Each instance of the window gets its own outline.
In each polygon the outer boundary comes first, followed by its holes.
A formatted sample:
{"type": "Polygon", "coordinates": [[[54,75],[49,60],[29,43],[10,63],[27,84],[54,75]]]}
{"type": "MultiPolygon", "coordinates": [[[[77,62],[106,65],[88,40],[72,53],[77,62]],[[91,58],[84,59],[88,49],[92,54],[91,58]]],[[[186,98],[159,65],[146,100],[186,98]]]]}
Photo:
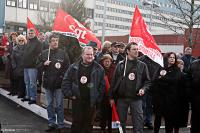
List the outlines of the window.
{"type": "Polygon", "coordinates": [[[36,10],[38,10],[38,0],[30,0],[29,3],[29,9],[36,10]]]}
{"type": "Polygon", "coordinates": [[[27,0],[18,0],[18,7],[23,8],[27,8],[27,0]]]}
{"type": "Polygon", "coordinates": [[[49,8],[50,12],[51,12],[55,13],[59,6],[59,4],[54,3],[50,3],[50,10],[49,8]]]}
{"type": "Polygon", "coordinates": [[[92,9],[87,8],[86,11],[86,15],[87,17],[92,19],[93,17],[94,19],[94,10],[92,9]]]}
{"type": "Polygon", "coordinates": [[[41,1],[40,4],[40,10],[43,11],[48,11],[49,3],[44,1],[41,1]]]}
{"type": "Polygon", "coordinates": [[[6,5],[9,6],[16,7],[16,0],[7,0],[6,5]]]}

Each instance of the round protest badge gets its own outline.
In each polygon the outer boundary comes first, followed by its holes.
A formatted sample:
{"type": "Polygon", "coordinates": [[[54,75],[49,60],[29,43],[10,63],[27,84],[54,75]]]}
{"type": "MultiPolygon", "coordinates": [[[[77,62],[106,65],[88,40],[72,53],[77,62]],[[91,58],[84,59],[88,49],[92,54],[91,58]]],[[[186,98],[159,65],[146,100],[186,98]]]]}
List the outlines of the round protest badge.
{"type": "Polygon", "coordinates": [[[59,62],[55,64],[55,66],[58,70],[59,69],[61,68],[61,64],[59,62]]]}
{"type": "Polygon", "coordinates": [[[128,77],[130,81],[131,80],[134,80],[135,78],[135,74],[134,73],[130,73],[128,77]]]}
{"type": "Polygon", "coordinates": [[[80,80],[81,83],[83,84],[87,83],[87,77],[86,76],[82,76],[80,80]]]}
{"type": "Polygon", "coordinates": [[[165,76],[167,72],[166,70],[161,70],[160,73],[161,76],[165,76]]]}

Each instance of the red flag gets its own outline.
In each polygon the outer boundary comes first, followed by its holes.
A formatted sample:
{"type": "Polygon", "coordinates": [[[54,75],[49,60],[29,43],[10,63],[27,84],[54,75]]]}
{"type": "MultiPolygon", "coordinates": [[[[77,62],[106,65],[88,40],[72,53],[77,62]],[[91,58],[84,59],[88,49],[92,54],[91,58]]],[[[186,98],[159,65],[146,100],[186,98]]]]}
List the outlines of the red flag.
{"type": "Polygon", "coordinates": [[[53,30],[53,32],[57,32],[67,36],[76,37],[83,46],[87,45],[89,41],[93,41],[97,43],[98,48],[101,48],[101,43],[91,31],[86,28],[79,22],[70,15],[62,10],[63,9],[59,9],[57,12],[56,17],[54,21],[53,30]]]}
{"type": "Polygon", "coordinates": [[[148,29],[148,27],[143,19],[141,14],[138,8],[138,6],[136,6],[132,22],[131,30],[130,33],[129,42],[133,42],[137,43],[139,47],[139,51],[146,55],[151,59],[162,66],[163,66],[163,59],[160,48],[157,45],[152,35],[148,29]]]}
{"type": "Polygon", "coordinates": [[[37,37],[39,35],[39,31],[36,29],[35,25],[31,22],[29,18],[27,16],[27,29],[29,29],[33,28],[35,31],[37,37]]]}
{"type": "Polygon", "coordinates": [[[122,133],[123,133],[123,132],[120,122],[119,117],[117,112],[115,103],[113,103],[112,108],[112,128],[119,128],[119,132],[122,133]]]}
{"type": "Polygon", "coordinates": [[[110,88],[110,84],[108,78],[108,76],[105,76],[104,78],[105,82],[106,94],[107,96],[110,88]]]}

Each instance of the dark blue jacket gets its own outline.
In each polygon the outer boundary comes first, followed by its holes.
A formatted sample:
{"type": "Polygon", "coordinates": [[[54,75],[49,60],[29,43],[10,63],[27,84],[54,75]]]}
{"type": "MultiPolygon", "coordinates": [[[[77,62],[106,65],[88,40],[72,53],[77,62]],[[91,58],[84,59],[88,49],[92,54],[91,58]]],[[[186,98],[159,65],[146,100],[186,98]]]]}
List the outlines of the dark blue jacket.
{"type": "MultiPolygon", "coordinates": [[[[93,64],[93,66],[91,74],[90,83],[92,84],[90,87],[90,102],[91,106],[93,106],[101,102],[102,99],[105,92],[105,85],[104,74],[104,70],[98,63],[94,61],[93,64]]],[[[71,64],[64,76],[61,88],[62,88],[63,93],[65,97],[69,98],[73,96],[74,96],[78,99],[81,99],[79,84],[79,80],[78,75],[80,61],[75,63],[71,64]]]]}

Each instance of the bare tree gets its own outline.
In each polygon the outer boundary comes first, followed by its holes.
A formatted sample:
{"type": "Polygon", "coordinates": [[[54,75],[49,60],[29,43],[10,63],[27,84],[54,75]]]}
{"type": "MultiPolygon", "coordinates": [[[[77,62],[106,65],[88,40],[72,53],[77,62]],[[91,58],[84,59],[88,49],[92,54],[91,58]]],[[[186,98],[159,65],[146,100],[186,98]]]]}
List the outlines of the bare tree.
{"type": "Polygon", "coordinates": [[[55,12],[52,12],[48,11],[50,12],[42,11],[38,12],[38,19],[42,26],[47,27],[52,27],[54,21],[56,10],[59,8],[63,9],[63,10],[69,14],[74,18],[80,22],[85,26],[88,27],[89,24],[85,22],[87,18],[85,14],[86,14],[85,1],[86,0],[61,0],[61,4],[60,2],[59,6],[53,8],[55,8],[55,12]]]}
{"type": "Polygon", "coordinates": [[[38,12],[38,19],[41,26],[42,24],[42,26],[46,28],[44,29],[50,29],[52,27],[54,20],[55,13],[45,12],[46,11],[42,11],[38,12]]]}
{"type": "Polygon", "coordinates": [[[192,48],[193,46],[194,41],[193,34],[193,28],[198,28],[200,23],[200,2],[196,0],[168,0],[170,5],[173,6],[174,10],[177,10],[178,13],[176,14],[170,14],[166,15],[166,14],[162,12],[158,12],[158,14],[162,17],[161,21],[164,22],[167,27],[171,30],[177,33],[177,32],[181,30],[182,30],[184,33],[187,28],[189,33],[187,37],[186,38],[188,41],[188,46],[192,48]]]}
{"type": "Polygon", "coordinates": [[[61,0],[61,8],[73,17],[80,22],[85,22],[86,18],[85,12],[86,12],[85,4],[85,0],[61,0]]]}

